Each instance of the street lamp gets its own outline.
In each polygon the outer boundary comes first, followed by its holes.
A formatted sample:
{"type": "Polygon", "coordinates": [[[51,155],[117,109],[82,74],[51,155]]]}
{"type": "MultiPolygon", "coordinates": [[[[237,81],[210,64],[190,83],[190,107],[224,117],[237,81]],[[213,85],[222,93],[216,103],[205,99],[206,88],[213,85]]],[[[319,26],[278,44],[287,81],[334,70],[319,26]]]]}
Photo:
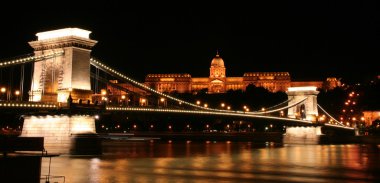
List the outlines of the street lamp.
{"type": "Polygon", "coordinates": [[[160,98],[160,102],[161,102],[163,107],[166,106],[166,102],[165,98],[161,97],[163,98],[160,98]]]}
{"type": "Polygon", "coordinates": [[[126,96],[124,95],[121,96],[121,101],[123,107],[125,104],[125,102],[126,96]]]}
{"type": "Polygon", "coordinates": [[[145,98],[140,98],[140,106],[146,106],[146,102],[147,102],[145,98]]]}
{"type": "Polygon", "coordinates": [[[2,97],[6,92],[6,88],[4,87],[3,86],[0,90],[0,91],[2,94],[1,93],[2,97]]]}
{"type": "Polygon", "coordinates": [[[225,107],[225,103],[221,103],[221,107],[224,108],[225,107]]]}
{"type": "Polygon", "coordinates": [[[201,102],[198,100],[196,102],[197,105],[200,105],[201,102]]]}
{"type": "Polygon", "coordinates": [[[15,92],[16,97],[16,101],[20,100],[19,99],[20,92],[21,91],[17,90],[15,92]]]}

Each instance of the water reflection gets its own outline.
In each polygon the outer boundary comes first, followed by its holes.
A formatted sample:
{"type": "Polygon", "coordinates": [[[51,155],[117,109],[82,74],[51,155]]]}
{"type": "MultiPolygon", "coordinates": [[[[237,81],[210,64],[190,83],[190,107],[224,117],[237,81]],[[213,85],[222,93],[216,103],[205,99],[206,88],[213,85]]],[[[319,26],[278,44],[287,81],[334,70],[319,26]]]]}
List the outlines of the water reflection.
{"type": "MultiPolygon", "coordinates": [[[[61,156],[53,159],[51,169],[52,175],[64,175],[67,182],[253,182],[374,182],[379,181],[380,166],[378,163],[380,159],[379,146],[363,145],[285,145],[269,143],[265,144],[256,144],[249,142],[220,142],[208,141],[204,142],[182,141],[178,142],[158,141],[137,142],[127,141],[104,142],[104,153],[100,156],[61,156]]],[[[43,160],[42,175],[47,173],[47,160],[43,160]]]]}

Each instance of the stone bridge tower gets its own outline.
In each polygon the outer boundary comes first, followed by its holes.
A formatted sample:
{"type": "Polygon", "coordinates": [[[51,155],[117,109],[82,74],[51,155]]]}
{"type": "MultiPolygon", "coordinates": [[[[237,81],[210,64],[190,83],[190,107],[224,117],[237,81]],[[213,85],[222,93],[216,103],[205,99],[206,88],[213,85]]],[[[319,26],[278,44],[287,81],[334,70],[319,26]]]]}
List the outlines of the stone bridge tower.
{"type": "Polygon", "coordinates": [[[36,36],[38,37],[37,41],[33,41],[29,42],[30,46],[34,48],[34,53],[36,57],[48,54],[63,52],[63,54],[50,58],[34,62],[34,69],[31,87],[29,94],[29,101],[56,102],[66,103],[70,94],[74,101],[81,99],[84,101],[91,100],[90,67],[90,56],[91,48],[98,42],[89,38],[90,31],[77,28],[66,28],[50,31],[37,33],[36,36]]]}
{"type": "Polygon", "coordinates": [[[288,117],[291,118],[295,118],[313,121],[317,120],[318,113],[317,100],[317,96],[319,92],[315,89],[317,88],[313,86],[308,86],[306,87],[289,87],[287,93],[289,101],[290,100],[288,105],[290,106],[306,98],[306,100],[295,106],[288,109],[288,117]]]}

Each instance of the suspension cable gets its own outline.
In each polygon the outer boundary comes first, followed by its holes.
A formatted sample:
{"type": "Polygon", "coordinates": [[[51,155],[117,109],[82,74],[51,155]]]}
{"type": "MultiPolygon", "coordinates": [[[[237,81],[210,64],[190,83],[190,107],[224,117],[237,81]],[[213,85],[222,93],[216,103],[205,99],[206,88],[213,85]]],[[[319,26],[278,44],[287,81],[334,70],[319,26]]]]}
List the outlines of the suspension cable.
{"type": "Polygon", "coordinates": [[[276,112],[286,109],[293,107],[305,101],[308,97],[305,97],[305,98],[296,103],[293,104],[289,106],[287,106],[273,110],[260,112],[249,112],[247,113],[256,114],[267,114],[276,112]]]}
{"type": "MultiPolygon", "coordinates": [[[[289,99],[280,103],[273,106],[271,106],[267,108],[266,109],[266,110],[271,109],[272,109],[285,103],[287,103],[293,100],[293,98],[291,99],[289,99]]],[[[258,111],[251,111],[254,112],[260,112],[260,110],[256,110],[258,111]]]]}
{"type": "Polygon", "coordinates": [[[328,116],[332,119],[333,119],[333,121],[343,126],[345,126],[343,123],[337,120],[328,113],[327,114],[327,110],[326,112],[319,104],[316,105],[328,116]]]}

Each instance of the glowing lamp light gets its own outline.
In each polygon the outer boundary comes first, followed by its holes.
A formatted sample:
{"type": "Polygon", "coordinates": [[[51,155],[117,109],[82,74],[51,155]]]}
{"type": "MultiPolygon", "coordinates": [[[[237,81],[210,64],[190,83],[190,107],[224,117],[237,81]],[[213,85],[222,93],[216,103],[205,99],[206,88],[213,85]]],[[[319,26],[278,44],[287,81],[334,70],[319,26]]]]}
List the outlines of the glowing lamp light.
{"type": "Polygon", "coordinates": [[[317,87],[311,86],[307,86],[303,87],[289,87],[288,90],[289,92],[296,91],[316,91],[317,87]]]}
{"type": "Polygon", "coordinates": [[[60,29],[51,31],[41,32],[37,33],[36,36],[37,36],[39,41],[42,40],[52,39],[64,37],[70,36],[74,36],[84,38],[89,39],[89,34],[92,32],[83,29],[75,28],[63,28],[65,29],[60,29]]]}

